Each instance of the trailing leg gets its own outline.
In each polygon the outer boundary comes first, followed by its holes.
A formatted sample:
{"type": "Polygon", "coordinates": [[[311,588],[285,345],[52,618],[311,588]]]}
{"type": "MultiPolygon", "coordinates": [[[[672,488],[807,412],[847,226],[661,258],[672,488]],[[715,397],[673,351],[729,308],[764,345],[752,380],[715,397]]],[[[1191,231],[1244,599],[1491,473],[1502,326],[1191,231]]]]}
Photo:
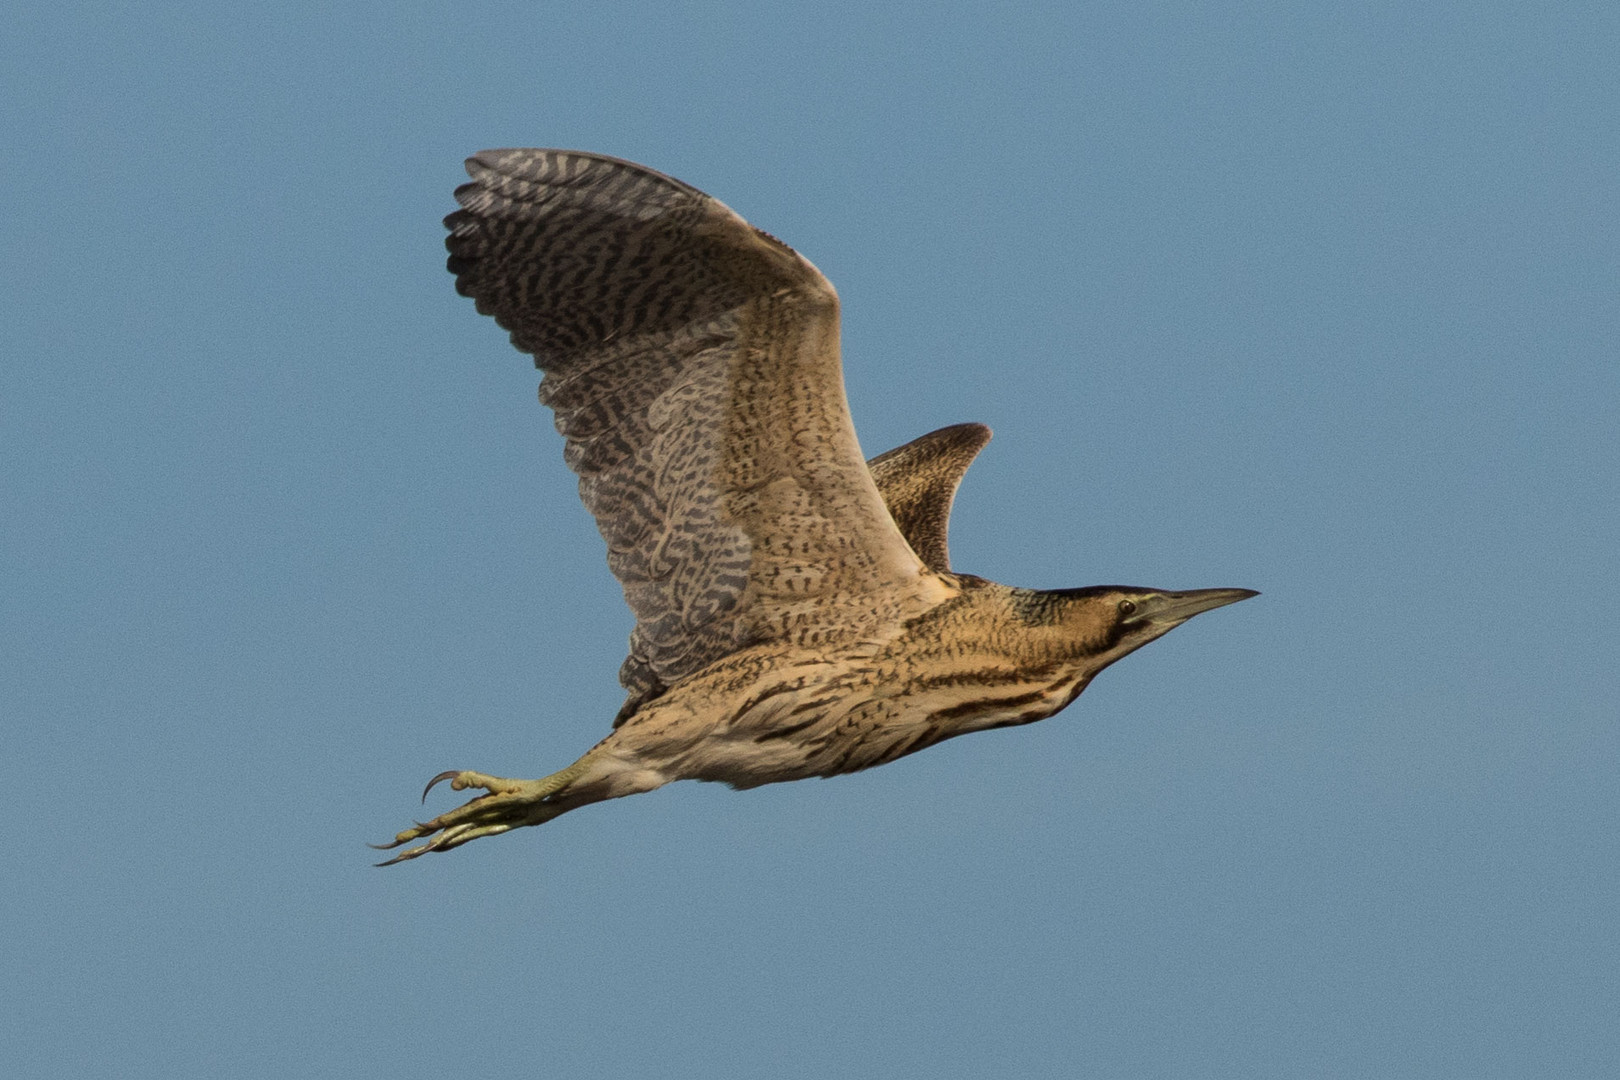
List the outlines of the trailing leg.
{"type": "Polygon", "coordinates": [[[433,778],[423,793],[423,801],[434,786],[448,779],[453,790],[483,788],[486,793],[451,811],[398,833],[392,842],[371,846],[387,851],[428,836],[429,842],[406,850],[377,865],[386,866],[412,859],[429,852],[446,851],[476,839],[542,823],[583,805],[655,789],[668,781],[661,773],[629,763],[599,746],[565,769],[539,780],[512,780],[470,771],[447,771],[433,778]]]}

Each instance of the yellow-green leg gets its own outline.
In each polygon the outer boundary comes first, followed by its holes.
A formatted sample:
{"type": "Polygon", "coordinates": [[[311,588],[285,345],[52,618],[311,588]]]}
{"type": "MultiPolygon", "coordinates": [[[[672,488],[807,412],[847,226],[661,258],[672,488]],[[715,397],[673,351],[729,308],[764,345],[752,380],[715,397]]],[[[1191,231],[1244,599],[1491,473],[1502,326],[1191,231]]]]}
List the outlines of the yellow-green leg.
{"type": "Polygon", "coordinates": [[[423,837],[433,836],[429,842],[406,850],[377,865],[386,866],[412,859],[429,852],[446,851],[475,839],[549,821],[564,812],[593,799],[566,799],[567,789],[587,773],[592,755],[588,754],[567,768],[537,781],[505,779],[471,771],[447,771],[433,778],[423,793],[423,801],[434,786],[447,779],[454,790],[481,788],[488,792],[453,810],[400,832],[390,844],[370,845],[380,850],[389,850],[423,837]]]}

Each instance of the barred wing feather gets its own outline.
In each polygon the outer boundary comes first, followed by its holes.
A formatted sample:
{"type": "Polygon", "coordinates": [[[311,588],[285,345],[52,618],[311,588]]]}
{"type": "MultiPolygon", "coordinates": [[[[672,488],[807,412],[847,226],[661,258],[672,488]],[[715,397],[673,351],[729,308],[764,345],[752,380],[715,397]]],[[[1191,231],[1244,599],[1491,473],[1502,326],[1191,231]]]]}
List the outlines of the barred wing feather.
{"type": "Polygon", "coordinates": [[[582,497],[607,542],[609,564],[637,621],[620,679],[632,693],[626,709],[743,646],[772,640],[811,646],[886,634],[939,599],[945,587],[912,551],[891,518],[859,451],[841,380],[836,292],[810,263],[709,196],[672,178],[624,161],[580,152],[524,149],[484,151],[466,162],[472,181],[455,192],[462,209],[446,218],[450,267],[460,291],[503,326],[544,372],[539,398],[551,407],[582,497]]]}

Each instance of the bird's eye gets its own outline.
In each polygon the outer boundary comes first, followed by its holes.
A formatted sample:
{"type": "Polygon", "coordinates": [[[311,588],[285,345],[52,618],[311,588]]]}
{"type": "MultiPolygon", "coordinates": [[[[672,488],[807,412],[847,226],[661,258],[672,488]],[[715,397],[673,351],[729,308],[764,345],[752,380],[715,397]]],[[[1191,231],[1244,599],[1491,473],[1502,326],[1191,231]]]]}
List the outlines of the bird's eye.
{"type": "Polygon", "coordinates": [[[1119,601],[1118,607],[1119,613],[1123,616],[1129,616],[1135,612],[1137,607],[1134,601],[1128,599],[1119,601]]]}

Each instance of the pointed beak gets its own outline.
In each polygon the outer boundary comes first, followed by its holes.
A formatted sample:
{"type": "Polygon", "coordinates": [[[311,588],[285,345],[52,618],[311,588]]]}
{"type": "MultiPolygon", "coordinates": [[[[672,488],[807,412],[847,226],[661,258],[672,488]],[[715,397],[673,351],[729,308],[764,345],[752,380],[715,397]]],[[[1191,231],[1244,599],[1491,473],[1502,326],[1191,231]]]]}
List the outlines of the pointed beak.
{"type": "Polygon", "coordinates": [[[1163,593],[1139,603],[1138,610],[1128,623],[1134,624],[1150,624],[1168,629],[1204,612],[1241,601],[1259,595],[1254,589],[1209,589],[1163,593]]]}

